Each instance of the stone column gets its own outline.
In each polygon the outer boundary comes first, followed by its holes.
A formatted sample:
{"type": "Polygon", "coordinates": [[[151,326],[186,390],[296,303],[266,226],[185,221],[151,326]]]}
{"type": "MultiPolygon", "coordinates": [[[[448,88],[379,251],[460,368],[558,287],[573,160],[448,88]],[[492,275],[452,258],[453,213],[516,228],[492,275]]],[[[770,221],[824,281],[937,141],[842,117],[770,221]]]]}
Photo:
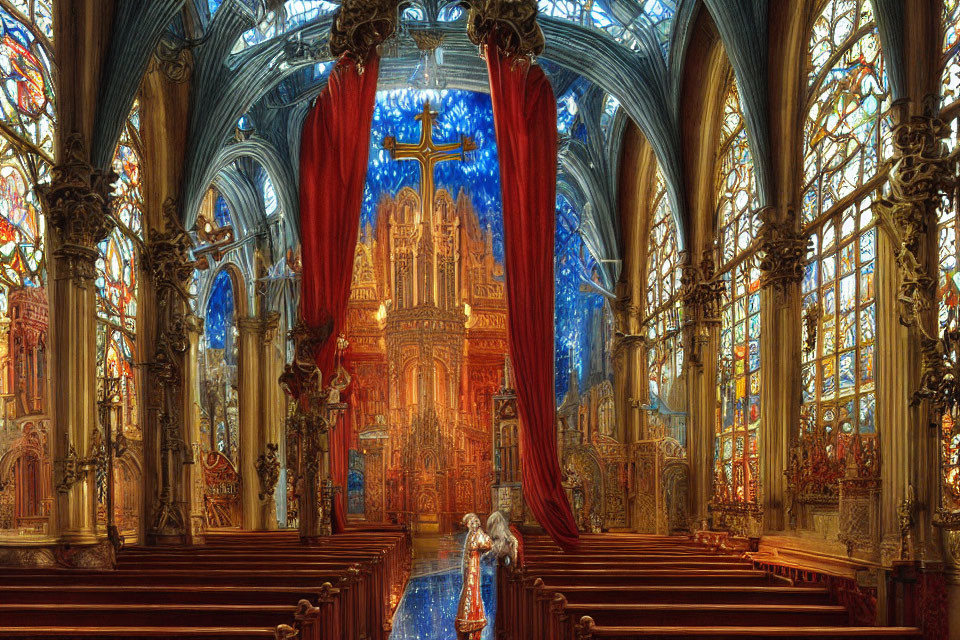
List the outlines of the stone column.
{"type": "Polygon", "coordinates": [[[259,390],[259,443],[256,467],[258,482],[259,515],[256,525],[257,529],[277,530],[278,526],[276,511],[276,490],[280,471],[279,444],[282,438],[281,429],[284,410],[277,381],[282,371],[282,354],[276,347],[277,330],[279,325],[279,314],[272,312],[260,320],[258,329],[260,373],[259,390]]]}
{"type": "Polygon", "coordinates": [[[882,421],[893,426],[889,433],[880,432],[882,473],[884,481],[881,503],[882,550],[884,563],[897,558],[935,564],[943,559],[940,535],[933,526],[940,501],[940,462],[939,419],[955,400],[952,389],[944,384],[953,356],[939,334],[937,315],[937,221],[943,195],[952,191],[957,183],[958,153],[949,153],[943,141],[950,135],[950,125],[938,117],[935,98],[929,98],[920,115],[910,115],[908,102],[895,104],[895,125],[892,131],[894,154],[886,193],[873,205],[882,230],[879,259],[878,313],[880,322],[878,338],[900,348],[881,350],[877,380],[891,380],[878,396],[878,412],[886,407],[891,415],[883,414],[882,421]],[[891,553],[894,530],[897,538],[896,557],[891,553]],[[887,301],[884,307],[879,306],[882,295],[887,301]],[[896,309],[891,309],[890,300],[896,300],[896,309]]]}
{"type": "Polygon", "coordinates": [[[684,342],[685,354],[684,373],[687,385],[687,454],[690,467],[690,499],[691,529],[698,529],[709,520],[709,509],[713,494],[714,445],[717,402],[717,361],[719,341],[719,310],[724,288],[722,282],[715,277],[713,250],[705,250],[698,264],[691,259],[683,265],[681,298],[684,305],[684,342]]]}
{"type": "MultiPolygon", "coordinates": [[[[71,545],[95,545],[98,541],[96,527],[95,434],[98,430],[96,408],[96,304],[94,283],[98,244],[113,228],[110,207],[113,173],[94,169],[86,159],[86,152],[79,134],[66,137],[60,163],[53,168],[51,183],[37,186],[49,223],[49,236],[52,260],[49,266],[52,361],[51,370],[59,373],[53,397],[53,442],[55,505],[52,530],[59,531],[60,540],[71,545]]],[[[112,553],[108,552],[104,562],[112,565],[112,553]]]]}
{"type": "Polygon", "coordinates": [[[242,490],[242,527],[246,530],[256,529],[260,520],[259,487],[256,464],[260,449],[260,439],[259,432],[261,395],[267,391],[261,387],[260,364],[260,322],[258,318],[245,317],[238,319],[239,339],[239,382],[238,386],[239,404],[240,460],[239,468],[242,490]]]}
{"type": "Polygon", "coordinates": [[[197,333],[199,325],[190,318],[188,284],[195,270],[207,268],[205,260],[193,261],[188,256],[193,243],[180,223],[179,206],[168,198],[163,207],[166,222],[164,231],[152,230],[144,254],[144,263],[149,272],[157,311],[151,358],[148,367],[148,387],[152,394],[153,410],[145,430],[145,474],[156,473],[159,478],[152,493],[145,496],[150,522],[147,538],[149,544],[184,544],[189,540],[192,514],[190,510],[197,472],[189,467],[196,461],[192,445],[195,429],[188,415],[193,413],[191,398],[193,391],[192,375],[196,369],[195,358],[191,365],[191,333],[197,333]]]}
{"type": "Polygon", "coordinates": [[[184,481],[189,493],[189,499],[186,509],[188,544],[197,545],[205,543],[204,482],[202,464],[202,453],[198,396],[199,390],[199,369],[198,356],[199,342],[203,335],[203,320],[191,314],[187,319],[187,330],[188,346],[184,359],[184,395],[183,402],[184,430],[187,435],[186,446],[193,456],[188,456],[184,465],[184,481]]]}
{"type": "Polygon", "coordinates": [[[761,377],[760,478],[760,500],[763,533],[771,533],[783,530],[785,525],[786,480],[785,473],[789,445],[793,431],[799,425],[800,403],[801,322],[800,283],[803,276],[808,240],[799,230],[795,213],[791,210],[771,206],[760,211],[761,229],[760,267],[763,272],[761,302],[761,377]]]}

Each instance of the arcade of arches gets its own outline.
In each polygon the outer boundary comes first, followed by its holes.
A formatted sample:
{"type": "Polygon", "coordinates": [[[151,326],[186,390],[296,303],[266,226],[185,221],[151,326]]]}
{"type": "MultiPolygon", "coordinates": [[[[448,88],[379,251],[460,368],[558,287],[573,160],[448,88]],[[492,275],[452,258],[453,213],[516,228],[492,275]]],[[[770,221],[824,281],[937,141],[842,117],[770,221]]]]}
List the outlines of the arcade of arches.
{"type": "MultiPolygon", "coordinates": [[[[508,326],[508,242],[503,216],[500,136],[485,63],[467,37],[467,9],[452,0],[350,1],[305,0],[0,0],[0,565],[113,567],[120,547],[197,546],[235,530],[330,533],[338,501],[351,532],[390,527],[427,540],[458,533],[464,514],[502,511],[518,531],[543,533],[524,495],[523,421],[508,326]],[[382,42],[366,172],[345,322],[339,331],[322,437],[305,434],[300,407],[277,381],[297,363],[303,254],[317,245],[300,236],[301,132],[335,65],[328,38],[337,18],[362,24],[386,5],[391,18],[382,42]]],[[[751,555],[754,561],[847,576],[874,622],[917,625],[928,638],[960,637],[960,220],[960,1],[947,0],[515,0],[517,6],[536,7],[546,46],[537,58],[555,93],[558,138],[554,280],[554,379],[556,463],[577,529],[585,536],[632,533],[679,536],[751,555]]],[[[492,12],[496,1],[466,3],[492,12]]]]}

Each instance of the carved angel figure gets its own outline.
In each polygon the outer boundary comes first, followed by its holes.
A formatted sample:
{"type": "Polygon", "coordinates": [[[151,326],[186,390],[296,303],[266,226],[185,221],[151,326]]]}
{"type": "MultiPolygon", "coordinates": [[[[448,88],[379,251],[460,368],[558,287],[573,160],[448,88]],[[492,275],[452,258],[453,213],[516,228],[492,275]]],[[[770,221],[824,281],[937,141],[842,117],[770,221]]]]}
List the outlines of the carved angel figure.
{"type": "Polygon", "coordinates": [[[481,523],[477,514],[469,513],[464,516],[462,523],[468,527],[468,533],[464,544],[462,564],[463,581],[455,623],[458,640],[480,640],[482,632],[487,623],[481,593],[481,555],[492,547],[491,538],[481,528],[481,523]]]}
{"type": "Polygon", "coordinates": [[[486,528],[492,542],[491,550],[487,553],[499,560],[504,559],[507,564],[516,565],[518,553],[518,541],[510,529],[509,522],[502,512],[498,510],[491,513],[486,523],[486,528]]]}

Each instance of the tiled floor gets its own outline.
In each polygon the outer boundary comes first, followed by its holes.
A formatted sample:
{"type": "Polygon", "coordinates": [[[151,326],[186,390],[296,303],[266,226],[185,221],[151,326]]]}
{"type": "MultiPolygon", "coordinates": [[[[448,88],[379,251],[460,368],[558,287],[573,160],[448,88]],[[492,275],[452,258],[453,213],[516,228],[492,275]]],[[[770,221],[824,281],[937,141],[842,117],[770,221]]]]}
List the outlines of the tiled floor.
{"type": "MultiPolygon", "coordinates": [[[[456,536],[429,536],[419,537],[414,540],[413,573],[394,618],[391,640],[456,640],[454,621],[462,582],[460,566],[464,533],[456,536]]],[[[495,568],[493,562],[485,561],[483,566],[482,593],[488,623],[483,634],[483,640],[492,640],[496,605],[495,582],[495,568]]]]}

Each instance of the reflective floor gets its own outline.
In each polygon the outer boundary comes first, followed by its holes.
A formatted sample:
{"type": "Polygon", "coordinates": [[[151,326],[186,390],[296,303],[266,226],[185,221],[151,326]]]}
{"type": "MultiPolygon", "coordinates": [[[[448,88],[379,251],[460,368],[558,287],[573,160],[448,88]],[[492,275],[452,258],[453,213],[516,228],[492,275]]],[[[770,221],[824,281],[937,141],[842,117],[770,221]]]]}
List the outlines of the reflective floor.
{"type": "MultiPolygon", "coordinates": [[[[466,533],[455,536],[441,536],[419,537],[414,540],[414,558],[412,575],[394,618],[391,640],[456,640],[454,624],[462,581],[460,565],[463,542],[466,533]]],[[[492,640],[496,607],[495,580],[495,567],[492,561],[485,561],[483,565],[482,594],[488,623],[483,634],[483,640],[492,640]]]]}

